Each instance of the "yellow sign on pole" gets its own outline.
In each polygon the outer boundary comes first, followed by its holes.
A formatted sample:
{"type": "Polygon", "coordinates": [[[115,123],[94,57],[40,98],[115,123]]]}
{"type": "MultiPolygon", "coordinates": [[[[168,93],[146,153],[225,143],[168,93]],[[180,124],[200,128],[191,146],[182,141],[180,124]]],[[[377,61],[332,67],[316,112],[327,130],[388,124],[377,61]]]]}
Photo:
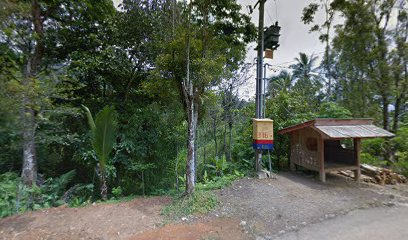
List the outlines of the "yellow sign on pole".
{"type": "Polygon", "coordinates": [[[272,149],[273,147],[273,142],[274,138],[273,131],[273,120],[269,119],[253,119],[253,147],[257,149],[272,149]]]}

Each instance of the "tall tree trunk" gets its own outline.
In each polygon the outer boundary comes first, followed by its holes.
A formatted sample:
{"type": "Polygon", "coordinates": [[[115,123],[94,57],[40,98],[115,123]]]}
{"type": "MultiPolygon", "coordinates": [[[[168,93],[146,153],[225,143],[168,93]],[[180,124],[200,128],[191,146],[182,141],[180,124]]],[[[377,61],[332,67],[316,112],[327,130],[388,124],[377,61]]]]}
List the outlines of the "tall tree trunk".
{"type": "Polygon", "coordinates": [[[195,186],[195,160],[194,162],[195,156],[195,150],[196,132],[198,116],[198,112],[196,107],[193,101],[188,102],[188,152],[186,166],[186,194],[190,195],[194,192],[195,186]]]}
{"type": "Polygon", "coordinates": [[[215,146],[215,157],[217,161],[218,159],[218,145],[216,133],[216,127],[217,129],[216,120],[217,120],[215,116],[213,119],[213,138],[215,146]]]}
{"type": "Polygon", "coordinates": [[[107,193],[108,189],[107,185],[106,178],[103,171],[101,170],[103,169],[100,169],[100,173],[101,179],[100,177],[101,185],[100,191],[101,195],[101,197],[105,202],[107,199],[107,193]]]}
{"type": "Polygon", "coordinates": [[[206,163],[206,142],[207,144],[206,139],[204,134],[204,138],[203,151],[203,164],[205,167],[206,163]]]}
{"type": "MultiPolygon", "coordinates": [[[[330,46],[329,39],[327,39],[326,42],[325,54],[326,56],[326,67],[328,83],[328,92],[327,96],[329,101],[331,101],[332,89],[332,83],[331,74],[329,54],[330,54],[330,46]]],[[[329,34],[329,29],[327,31],[329,34]]],[[[326,36],[329,37],[329,35],[326,36]]]]}
{"type": "Polygon", "coordinates": [[[325,49],[326,63],[326,67],[328,82],[328,100],[331,101],[332,95],[332,80],[330,62],[330,31],[331,29],[334,12],[332,8],[330,6],[331,1],[326,0],[323,4],[324,5],[326,22],[325,20],[326,34],[326,40],[325,38],[326,45],[325,49]]]}
{"type": "MultiPolygon", "coordinates": [[[[383,95],[382,98],[382,107],[383,123],[383,127],[385,130],[389,130],[389,121],[388,102],[388,97],[385,95],[383,95]]],[[[391,141],[388,139],[386,139],[385,144],[384,154],[384,158],[387,162],[389,164],[393,162],[394,160],[393,156],[392,149],[391,141]]]]}
{"type": "Polygon", "coordinates": [[[232,160],[232,155],[231,157],[232,153],[233,142],[232,133],[232,129],[233,123],[232,125],[232,121],[231,119],[228,125],[229,127],[229,141],[228,154],[227,161],[231,162],[232,160]]]}
{"type": "Polygon", "coordinates": [[[194,164],[195,170],[194,181],[197,182],[197,178],[198,172],[197,170],[198,166],[198,142],[199,138],[198,129],[198,122],[197,125],[195,129],[196,133],[195,131],[195,136],[194,153],[194,164]]]}
{"type": "Polygon", "coordinates": [[[23,155],[22,174],[21,176],[23,184],[27,186],[31,186],[36,183],[37,175],[37,165],[35,141],[35,135],[36,123],[32,97],[30,93],[34,86],[34,78],[38,72],[39,67],[41,63],[44,52],[44,31],[41,16],[41,9],[38,0],[33,0],[31,6],[31,15],[34,31],[37,36],[33,54],[28,53],[27,62],[24,71],[24,78],[22,82],[24,89],[24,93],[21,112],[21,119],[23,126],[22,134],[23,136],[23,155]]]}
{"type": "Polygon", "coordinates": [[[188,30],[186,42],[186,77],[183,83],[183,88],[185,107],[187,117],[188,127],[188,141],[187,145],[188,151],[186,165],[186,194],[189,195],[193,194],[195,189],[195,150],[196,132],[198,117],[198,111],[197,106],[195,103],[195,93],[194,88],[193,81],[190,77],[190,49],[191,45],[190,26],[190,20],[192,8],[190,1],[189,6],[189,11],[187,27],[188,30]]]}
{"type": "Polygon", "coordinates": [[[401,98],[399,97],[397,97],[395,102],[395,106],[394,115],[392,131],[395,133],[398,131],[399,124],[399,120],[401,105],[401,98]]]}
{"type": "Polygon", "coordinates": [[[382,95],[382,107],[383,123],[383,127],[385,130],[389,130],[389,120],[388,103],[388,97],[386,95],[382,95]]]}
{"type": "Polygon", "coordinates": [[[223,148],[225,159],[227,159],[227,121],[225,118],[224,122],[224,126],[223,139],[223,148]]]}
{"type": "Polygon", "coordinates": [[[23,157],[22,174],[21,176],[23,184],[30,187],[36,182],[37,176],[37,163],[35,145],[35,130],[36,126],[34,109],[33,111],[31,104],[31,99],[28,93],[31,85],[31,64],[30,60],[27,64],[25,73],[25,77],[23,81],[23,85],[26,90],[24,91],[26,92],[23,97],[23,108],[21,111],[21,119],[23,126],[22,132],[23,138],[23,157]]]}
{"type": "MultiPolygon", "coordinates": [[[[396,72],[395,83],[396,94],[395,99],[395,106],[393,124],[393,125],[392,129],[395,134],[398,131],[401,112],[401,108],[405,101],[408,88],[408,69],[406,60],[402,56],[401,58],[400,65],[403,66],[401,69],[403,73],[401,79],[396,72]]],[[[408,37],[408,29],[407,27],[407,32],[405,37],[405,41],[408,37]]],[[[401,54],[404,50],[400,50],[401,54]]]]}

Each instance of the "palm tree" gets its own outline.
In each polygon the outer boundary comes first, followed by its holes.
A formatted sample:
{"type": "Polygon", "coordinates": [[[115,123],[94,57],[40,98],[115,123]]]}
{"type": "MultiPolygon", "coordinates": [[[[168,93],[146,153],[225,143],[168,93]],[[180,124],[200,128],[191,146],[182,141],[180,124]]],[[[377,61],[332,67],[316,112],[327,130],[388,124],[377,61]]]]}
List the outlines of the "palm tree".
{"type": "Polygon", "coordinates": [[[310,57],[304,53],[299,53],[299,57],[296,57],[295,60],[297,63],[290,66],[294,71],[293,72],[293,77],[299,79],[308,79],[311,77],[310,73],[316,70],[314,67],[317,57],[312,54],[310,57]]]}
{"type": "Polygon", "coordinates": [[[297,63],[290,66],[291,69],[293,69],[293,77],[295,81],[294,90],[298,92],[308,100],[306,101],[314,101],[316,98],[322,86],[321,82],[320,82],[318,77],[317,77],[312,73],[317,70],[314,66],[317,59],[313,54],[309,56],[304,53],[299,53],[299,57],[295,58],[297,63]]]}
{"type": "Polygon", "coordinates": [[[86,106],[82,105],[85,110],[88,119],[88,123],[91,129],[92,135],[91,142],[98,159],[100,172],[99,175],[101,186],[101,196],[103,200],[107,200],[107,194],[108,188],[106,178],[106,163],[108,162],[110,153],[112,152],[116,137],[117,122],[116,117],[116,112],[113,107],[106,106],[105,108],[96,115],[96,119],[94,122],[92,115],[90,111],[86,106]]]}
{"type": "Polygon", "coordinates": [[[275,96],[277,92],[284,91],[290,91],[293,85],[293,75],[289,73],[290,72],[284,70],[279,73],[279,74],[268,79],[268,91],[267,95],[270,96],[275,96]]]}

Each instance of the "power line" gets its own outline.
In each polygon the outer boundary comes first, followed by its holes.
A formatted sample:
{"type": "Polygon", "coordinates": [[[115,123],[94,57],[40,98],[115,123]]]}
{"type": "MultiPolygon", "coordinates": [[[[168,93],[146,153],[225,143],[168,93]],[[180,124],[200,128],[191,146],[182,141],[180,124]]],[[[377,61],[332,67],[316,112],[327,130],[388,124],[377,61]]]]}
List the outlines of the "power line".
{"type": "Polygon", "coordinates": [[[275,16],[277,22],[278,20],[278,9],[276,0],[274,0],[275,4],[275,16]]]}
{"type": "Polygon", "coordinates": [[[276,21],[278,21],[278,10],[276,0],[274,0],[275,6],[275,21],[273,19],[268,11],[266,11],[269,19],[271,22],[272,23],[273,23],[276,21]]]}

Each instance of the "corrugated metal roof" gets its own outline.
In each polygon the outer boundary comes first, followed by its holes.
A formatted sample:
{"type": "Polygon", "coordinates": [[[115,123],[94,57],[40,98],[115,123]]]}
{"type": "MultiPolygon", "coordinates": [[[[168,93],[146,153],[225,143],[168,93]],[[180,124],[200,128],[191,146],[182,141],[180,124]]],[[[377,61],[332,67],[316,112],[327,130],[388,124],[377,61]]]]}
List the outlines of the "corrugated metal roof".
{"type": "Polygon", "coordinates": [[[340,125],[338,126],[315,126],[313,127],[319,130],[326,135],[331,138],[363,138],[386,137],[391,137],[395,135],[381,128],[377,127],[374,125],[351,125],[343,126],[345,125],[340,125]]]}

